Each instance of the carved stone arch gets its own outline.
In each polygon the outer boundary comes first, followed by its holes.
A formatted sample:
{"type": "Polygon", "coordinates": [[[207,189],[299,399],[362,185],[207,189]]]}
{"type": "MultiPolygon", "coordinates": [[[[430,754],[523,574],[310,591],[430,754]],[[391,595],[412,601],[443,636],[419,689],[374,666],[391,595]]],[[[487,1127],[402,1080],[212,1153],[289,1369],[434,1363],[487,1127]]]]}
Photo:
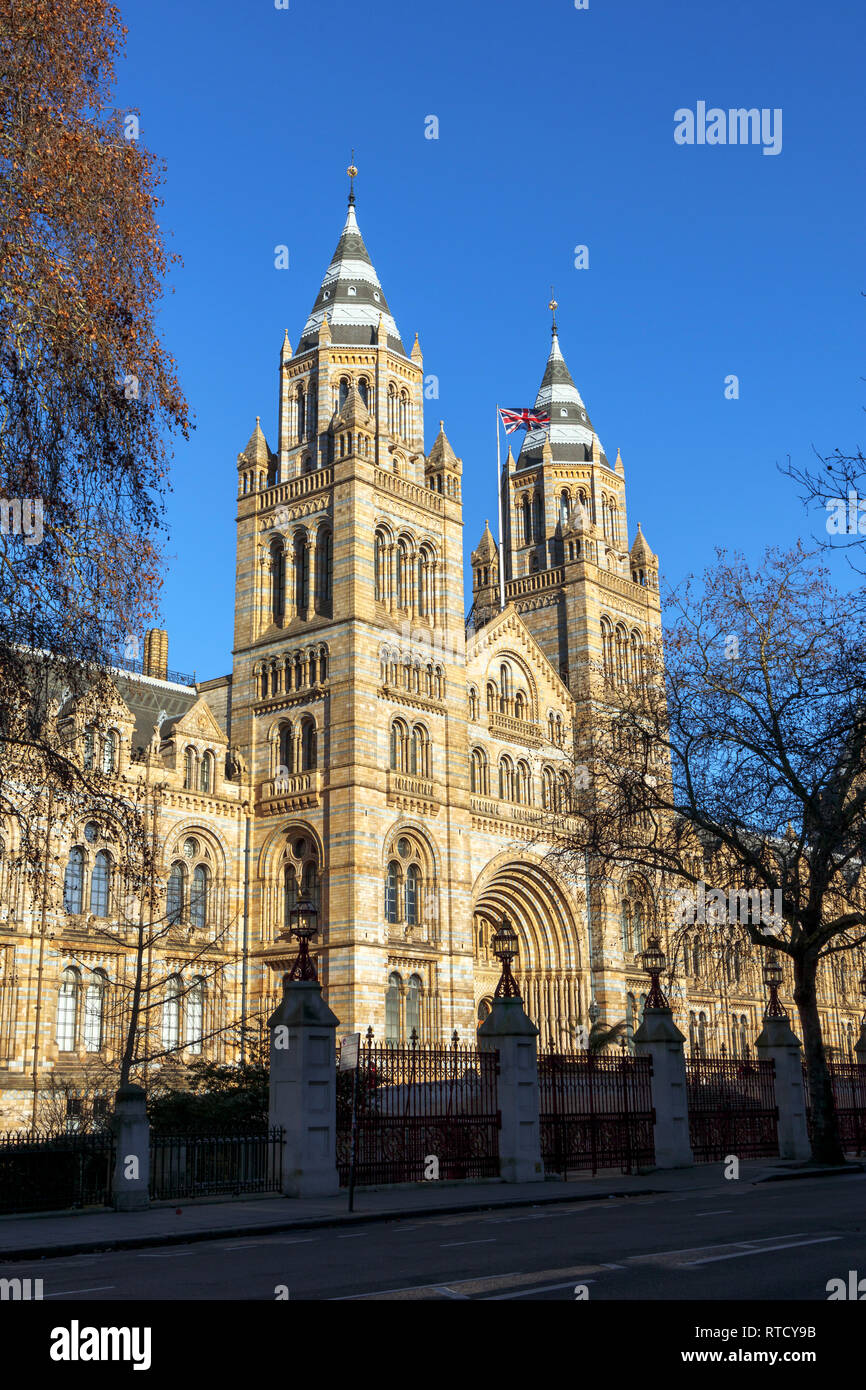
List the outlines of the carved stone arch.
{"type": "Polygon", "coordinates": [[[228,867],[232,860],[232,850],[223,833],[190,817],[186,822],[173,826],[170,833],[164,838],[160,861],[164,873],[168,871],[174,861],[183,857],[183,843],[188,838],[195,838],[207,844],[211,850],[215,877],[228,875],[228,867]],[[221,858],[221,864],[217,863],[217,853],[221,858]]]}
{"type": "Polygon", "coordinates": [[[479,874],[472,890],[473,913],[486,912],[497,926],[503,915],[508,915],[518,934],[520,950],[514,973],[542,970],[578,973],[583,971],[588,957],[583,921],[562,877],[542,858],[524,848],[501,851],[479,874]]]}
{"type": "Polygon", "coordinates": [[[528,690],[531,709],[531,720],[538,721],[539,700],[537,683],[528,661],[517,653],[512,647],[503,647],[494,653],[490,660],[498,666],[507,661],[511,661],[524,677],[528,690]]]}
{"type": "Polygon", "coordinates": [[[382,851],[382,865],[383,873],[387,868],[388,862],[395,857],[397,840],[404,834],[411,838],[415,838],[422,843],[429,857],[434,877],[437,881],[441,881],[441,853],[427,826],[420,821],[412,818],[404,817],[394,821],[384,837],[382,851]]]}

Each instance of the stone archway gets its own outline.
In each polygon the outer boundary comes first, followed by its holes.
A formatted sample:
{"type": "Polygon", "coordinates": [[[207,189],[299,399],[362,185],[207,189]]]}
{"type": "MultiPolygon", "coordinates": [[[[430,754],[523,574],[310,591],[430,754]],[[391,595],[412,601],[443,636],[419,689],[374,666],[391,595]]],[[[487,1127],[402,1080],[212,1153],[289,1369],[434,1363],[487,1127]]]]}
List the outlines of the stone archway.
{"type": "Polygon", "coordinates": [[[490,939],[505,914],[509,917],[519,937],[519,955],[514,967],[527,1013],[540,1029],[539,1046],[547,1046],[552,1041],[559,1050],[573,1050],[579,1024],[588,1022],[584,1016],[589,996],[582,928],[578,924],[577,908],[564,887],[545,865],[526,856],[519,859],[502,855],[482,872],[473,891],[473,935],[475,966],[475,1007],[492,994],[500,969],[490,949],[490,939]]]}

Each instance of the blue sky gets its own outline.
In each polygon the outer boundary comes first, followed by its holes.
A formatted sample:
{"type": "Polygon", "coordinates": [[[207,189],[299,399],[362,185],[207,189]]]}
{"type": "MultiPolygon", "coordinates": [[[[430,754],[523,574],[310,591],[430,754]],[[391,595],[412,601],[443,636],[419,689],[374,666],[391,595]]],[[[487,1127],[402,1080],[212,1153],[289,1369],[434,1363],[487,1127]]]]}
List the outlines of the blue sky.
{"type": "Polygon", "coordinates": [[[237,458],[259,413],[272,448],[276,442],[278,354],[286,326],[295,344],[344,222],[349,149],[356,147],[359,223],[407,347],[419,331],[427,372],[439,376],[440,399],[425,403],[428,449],[441,418],[463,465],[466,557],[495,507],[495,404],[532,404],[548,354],[550,283],[555,283],[562,350],[610,458],[623,450],[631,536],[639,520],[670,582],[709,563],[717,544],[756,556],[766,543],[786,545],[813,526],[776,464],[864,442],[864,203],[862,58],[866,19],[861,0],[836,0],[829,8],[794,0],[735,0],[711,8],[688,1],[591,0],[584,11],[569,0],[351,4],[348,0],[291,0],[284,11],[269,0],[126,0],[127,50],[118,70],[117,105],[140,109],[142,140],[168,164],[161,221],[184,265],[173,271],[162,315],[163,338],[176,358],[198,428],[175,452],[164,610],[173,667],[208,677],[231,669],[237,458]],[[782,108],[782,152],[765,156],[760,146],[676,145],[674,111],[708,106],[782,108]],[[289,246],[290,269],[274,269],[274,246],[289,246]],[[589,269],[573,268],[577,245],[589,247],[589,269]],[[739,377],[739,400],[725,399],[725,378],[739,377]],[[424,138],[428,115],[439,117],[439,140],[424,138]]]}

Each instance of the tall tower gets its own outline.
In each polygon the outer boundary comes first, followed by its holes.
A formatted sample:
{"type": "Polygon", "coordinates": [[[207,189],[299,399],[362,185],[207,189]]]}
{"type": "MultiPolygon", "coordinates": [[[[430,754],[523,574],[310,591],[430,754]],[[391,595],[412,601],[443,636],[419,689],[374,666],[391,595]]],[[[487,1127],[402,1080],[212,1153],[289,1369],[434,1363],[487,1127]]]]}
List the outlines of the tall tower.
{"type": "MultiPolygon", "coordinates": [[[[500,480],[504,537],[505,597],[519,611],[550,662],[575,695],[587,692],[580,676],[593,664],[608,660],[606,633],[610,630],[612,654],[636,632],[643,640],[660,622],[656,559],[639,529],[632,553],[628,548],[624,465],[618,451],[612,468],[563,356],[554,317],[550,350],[534,408],[550,417],[550,426],[528,430],[516,461],[510,450],[500,480]]],[[[477,622],[490,617],[490,584],[473,555],[474,594],[477,622]]],[[[485,534],[478,551],[489,552],[492,539],[485,534]]]]}
{"type": "Polygon", "coordinates": [[[461,465],[442,428],[428,456],[424,448],[422,356],[418,338],[407,352],[358,226],[352,190],[344,228],[293,353],[287,332],[279,362],[279,441],[271,452],[259,425],[238,461],[237,594],[231,737],[253,772],[250,932],[259,956],[252,987],[266,1007],[294,950],[281,936],[297,893],[318,895],[322,931],[314,947],[329,1002],[347,1031],[372,1023],[379,1038],[395,1027],[385,1005],[391,975],[410,982],[413,996],[389,1001],[429,1040],[472,1029],[472,951],[468,848],[469,830],[462,555],[461,465]]]}

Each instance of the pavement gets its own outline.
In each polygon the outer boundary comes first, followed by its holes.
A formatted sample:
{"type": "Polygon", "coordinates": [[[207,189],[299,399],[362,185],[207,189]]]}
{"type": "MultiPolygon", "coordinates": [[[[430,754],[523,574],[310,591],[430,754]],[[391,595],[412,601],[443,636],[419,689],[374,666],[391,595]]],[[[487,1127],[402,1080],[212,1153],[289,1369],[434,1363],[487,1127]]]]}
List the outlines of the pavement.
{"type": "MultiPolygon", "coordinates": [[[[712,1163],[676,1170],[654,1170],[633,1175],[609,1171],[567,1182],[552,1178],[540,1183],[512,1184],[497,1182],[426,1183],[355,1190],[355,1212],[348,1212],[348,1192],[318,1198],[287,1198],[277,1195],[154,1204],[147,1211],[122,1213],[101,1208],[0,1217],[0,1261],[162,1246],[276,1232],[393,1221],[397,1219],[624,1198],[679,1194],[686,1197],[705,1190],[718,1192],[722,1164],[712,1163]]],[[[740,1163],[740,1183],[749,1184],[860,1174],[866,1171],[866,1163],[851,1162],[840,1168],[767,1160],[740,1163]]]]}

